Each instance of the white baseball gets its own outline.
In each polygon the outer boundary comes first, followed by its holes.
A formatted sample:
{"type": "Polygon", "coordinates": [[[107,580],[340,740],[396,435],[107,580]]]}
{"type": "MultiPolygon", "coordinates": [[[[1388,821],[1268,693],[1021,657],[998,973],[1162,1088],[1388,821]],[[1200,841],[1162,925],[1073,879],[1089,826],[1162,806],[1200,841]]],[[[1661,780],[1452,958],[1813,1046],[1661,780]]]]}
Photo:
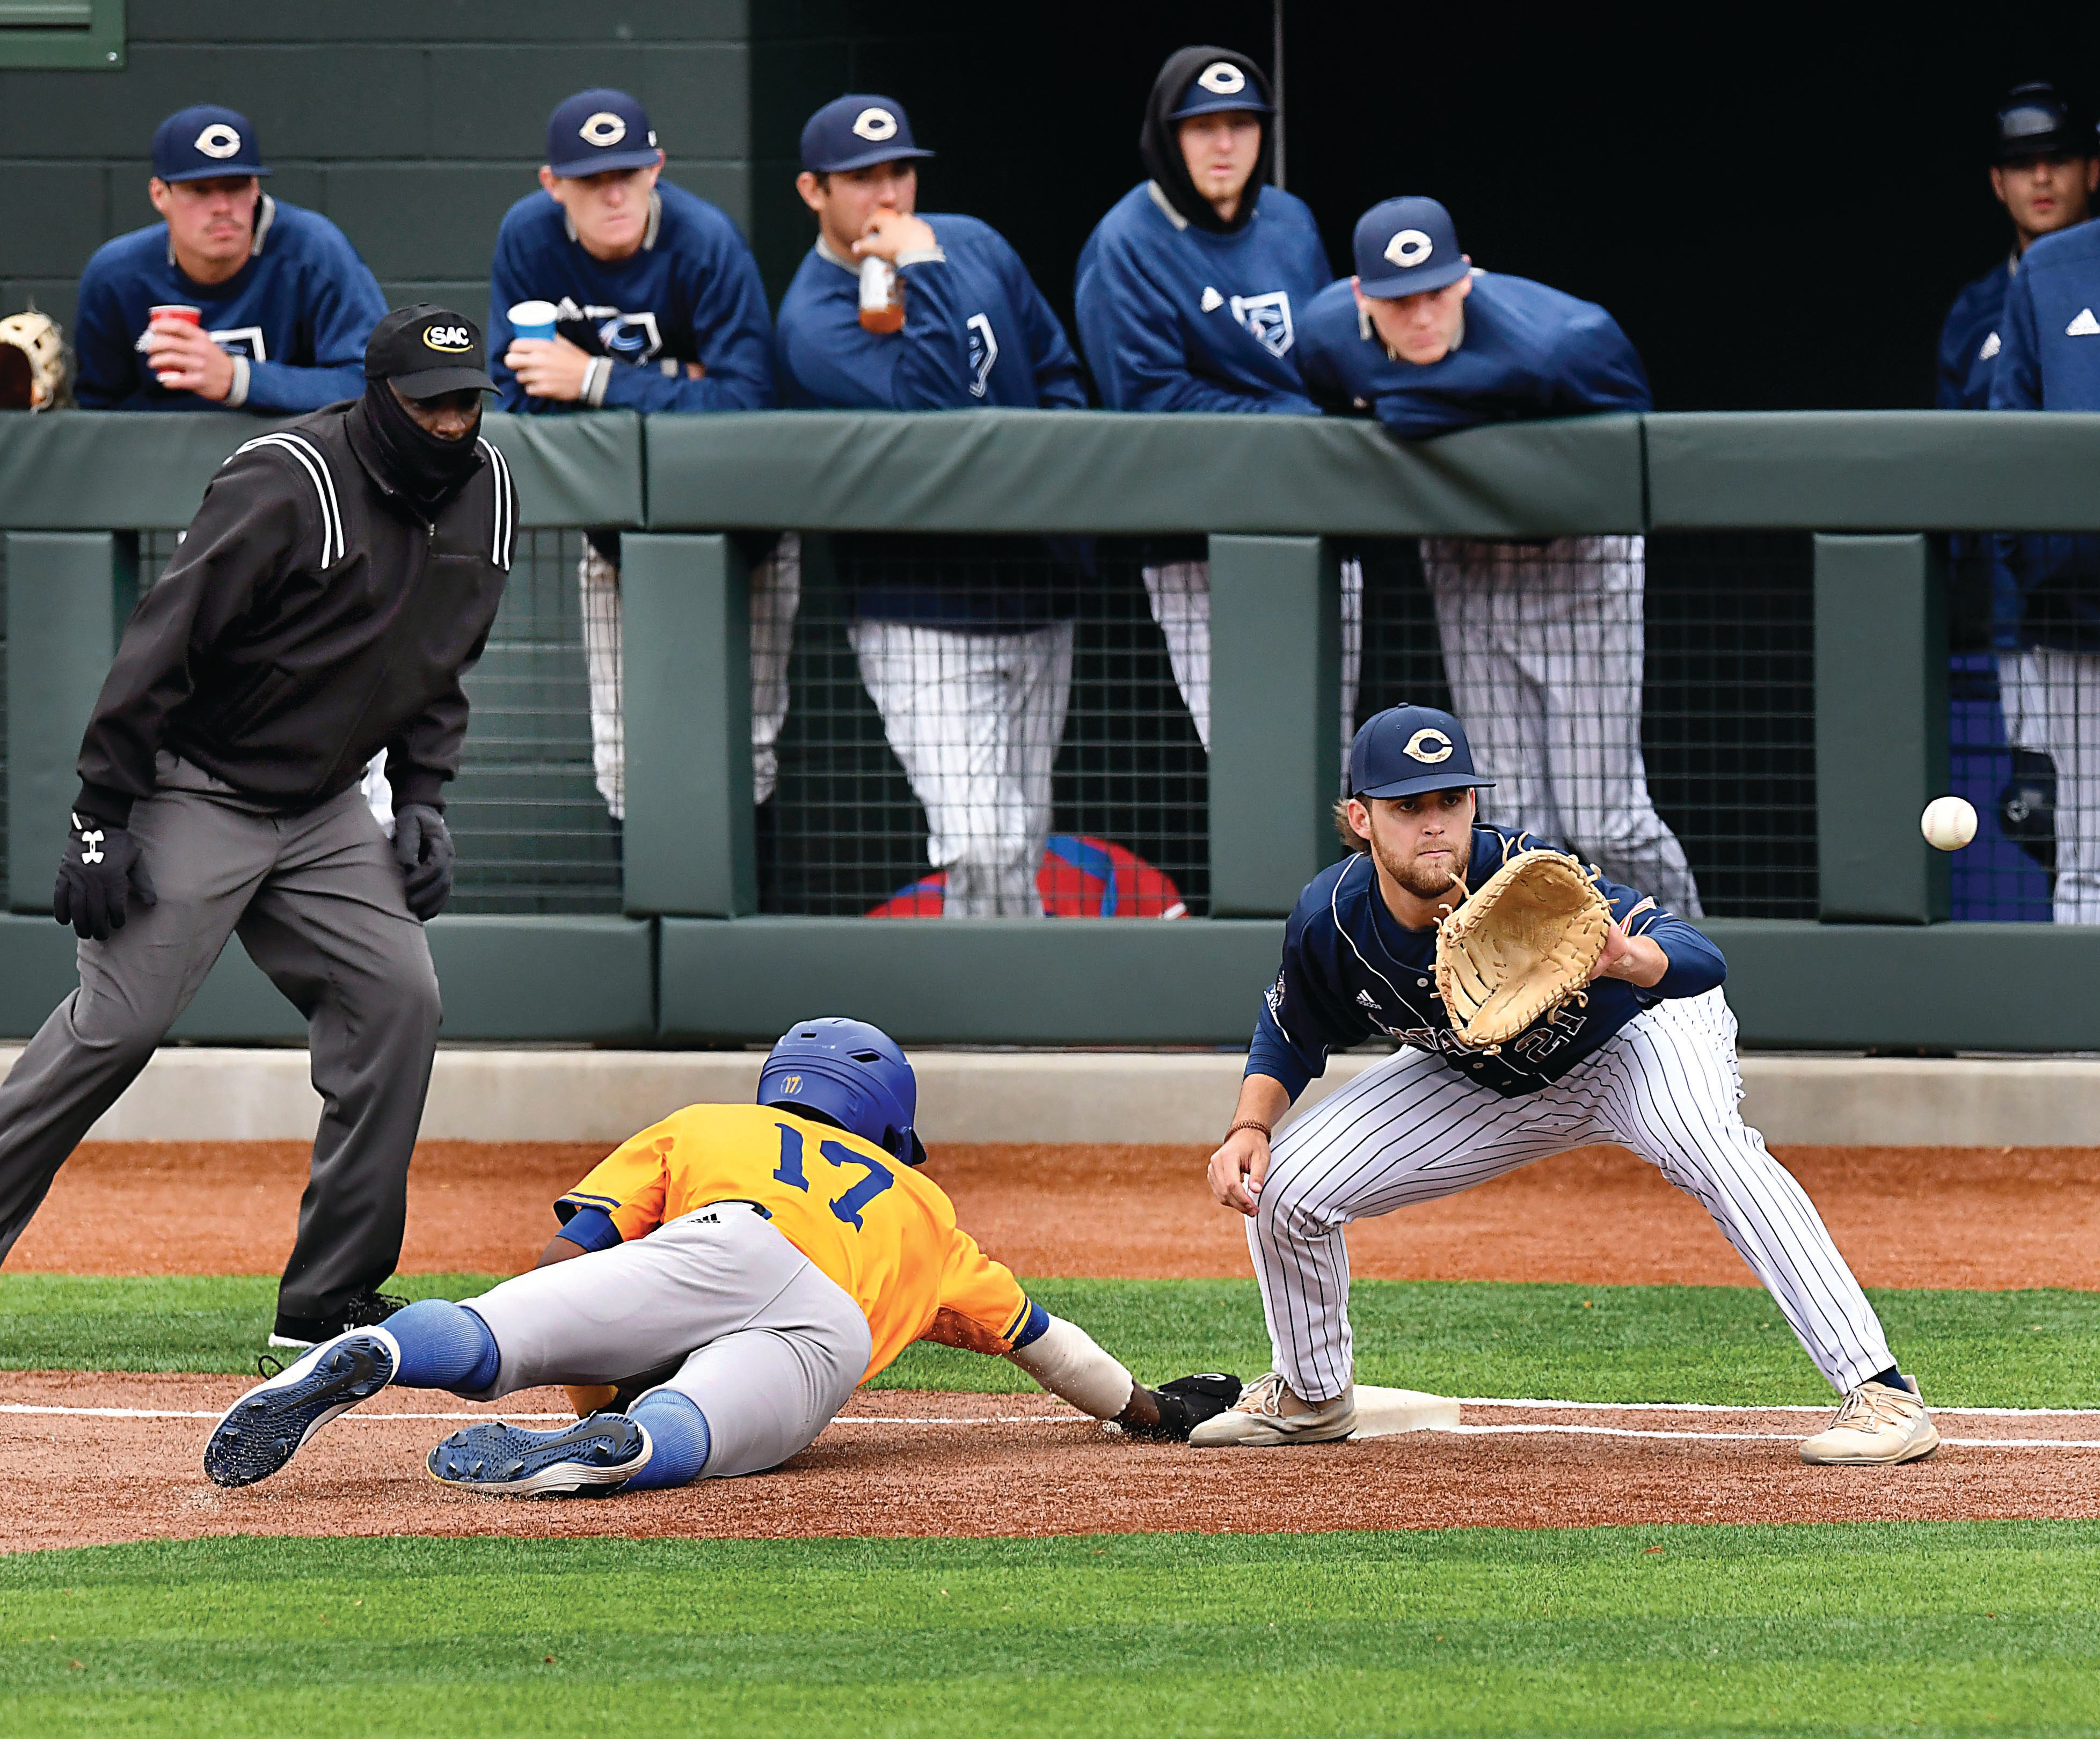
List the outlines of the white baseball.
{"type": "Polygon", "coordinates": [[[1968,845],[1976,835],[1979,819],[1974,807],[1961,797],[1949,795],[1935,798],[1925,808],[1921,818],[1921,832],[1927,842],[1941,851],[1953,852],[1968,845]]]}

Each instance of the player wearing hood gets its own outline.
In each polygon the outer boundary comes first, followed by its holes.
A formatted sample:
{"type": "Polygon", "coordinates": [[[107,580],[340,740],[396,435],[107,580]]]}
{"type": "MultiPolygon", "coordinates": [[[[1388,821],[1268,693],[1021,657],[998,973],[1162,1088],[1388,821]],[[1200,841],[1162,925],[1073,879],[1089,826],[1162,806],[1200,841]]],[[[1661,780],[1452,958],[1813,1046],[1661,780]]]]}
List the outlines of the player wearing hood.
{"type": "MultiPolygon", "coordinates": [[[[1116,203],[1090,236],[1077,266],[1076,312],[1081,344],[1105,406],[1126,411],[1317,414],[1300,382],[1295,341],[1304,307],[1327,281],[1330,267],[1312,217],[1304,202],[1272,183],[1273,108],[1265,74],[1250,58],[1224,48],[1198,45],[1177,51],[1162,66],[1146,106],[1138,149],[1147,177],[1116,203]]],[[[1164,634],[1177,682],[1205,748],[1209,741],[1209,573],[1203,539],[1153,539],[1143,573],[1154,616],[1164,634]]],[[[1353,562],[1344,566],[1343,742],[1352,732],[1361,615],[1361,570],[1353,562]]]]}

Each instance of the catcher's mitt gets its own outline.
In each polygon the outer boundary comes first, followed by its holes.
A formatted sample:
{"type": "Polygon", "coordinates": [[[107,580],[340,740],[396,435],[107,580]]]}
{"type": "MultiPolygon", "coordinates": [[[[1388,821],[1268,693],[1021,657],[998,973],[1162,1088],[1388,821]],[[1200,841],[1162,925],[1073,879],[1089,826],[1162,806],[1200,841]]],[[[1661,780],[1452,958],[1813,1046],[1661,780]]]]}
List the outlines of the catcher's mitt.
{"type": "Polygon", "coordinates": [[[32,307],[29,311],[0,319],[0,408],[46,410],[66,402],[70,358],[61,329],[51,318],[32,307]]]}
{"type": "Polygon", "coordinates": [[[1436,985],[1462,1044],[1493,1051],[1569,1000],[1586,1000],[1585,986],[1604,947],[1612,919],[1610,907],[1576,861],[1557,852],[1533,849],[1511,858],[1480,889],[1440,920],[1436,957],[1436,985]]]}

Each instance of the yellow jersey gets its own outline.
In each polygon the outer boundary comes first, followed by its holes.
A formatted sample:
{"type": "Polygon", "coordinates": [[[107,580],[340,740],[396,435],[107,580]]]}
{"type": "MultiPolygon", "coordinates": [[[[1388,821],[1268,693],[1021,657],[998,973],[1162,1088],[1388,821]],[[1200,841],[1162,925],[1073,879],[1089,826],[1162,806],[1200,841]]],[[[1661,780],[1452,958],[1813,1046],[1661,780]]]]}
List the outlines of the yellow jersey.
{"type": "Polygon", "coordinates": [[[872,1142],[826,1124],[757,1105],[690,1106],[630,1138],[600,1163],[555,1207],[564,1223],[584,1207],[604,1210],[625,1242],[712,1203],[731,1199],[754,1203],[792,1245],[857,1301],[869,1322],[873,1349],[862,1382],[884,1369],[946,1311],[960,1316],[1004,1350],[1028,1324],[1033,1306],[1009,1269],[987,1256],[956,1225],[953,1204],[938,1185],[872,1142]]]}

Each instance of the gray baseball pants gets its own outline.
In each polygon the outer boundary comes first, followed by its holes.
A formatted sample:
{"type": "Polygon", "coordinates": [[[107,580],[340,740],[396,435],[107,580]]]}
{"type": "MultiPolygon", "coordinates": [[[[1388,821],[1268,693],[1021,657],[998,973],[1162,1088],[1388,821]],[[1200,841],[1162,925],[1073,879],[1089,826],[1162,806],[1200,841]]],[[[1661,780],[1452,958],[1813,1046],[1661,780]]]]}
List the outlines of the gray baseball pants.
{"type": "Polygon", "coordinates": [[[441,1014],[439,987],[422,928],[407,911],[399,868],[358,787],[299,815],[265,814],[199,769],[163,753],[157,793],[135,806],[130,823],[159,900],[152,909],[132,903],[126,926],[105,941],[78,943],[80,985],[48,1018],[0,1087],[0,1261],[35,1214],[60,1166],[151,1057],[233,936],[309,1022],[311,1078],[324,1103],[294,1246],[280,1291],[285,1315],[321,1317],[393,1273],[403,1242],[407,1174],[425,1101],[441,1014]]]}
{"type": "Polygon", "coordinates": [[[673,1220],[647,1237],[527,1272],[462,1304],[486,1323],[501,1355],[496,1384],[472,1398],[486,1400],[540,1384],[619,1384],[644,1374],[668,1373],[660,1385],[684,1395],[703,1412],[710,1430],[705,1477],[730,1477],[775,1468],[814,1441],[859,1384],[872,1353],[869,1322],[856,1302],[747,1203],[720,1203],[673,1220]]]}

